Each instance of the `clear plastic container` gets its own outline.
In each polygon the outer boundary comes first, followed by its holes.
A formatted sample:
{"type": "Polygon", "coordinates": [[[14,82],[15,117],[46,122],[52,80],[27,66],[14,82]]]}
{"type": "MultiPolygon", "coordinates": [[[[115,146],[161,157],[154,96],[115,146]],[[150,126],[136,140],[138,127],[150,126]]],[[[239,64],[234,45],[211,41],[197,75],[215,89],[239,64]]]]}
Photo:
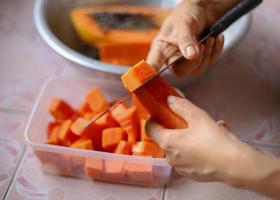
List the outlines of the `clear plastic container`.
{"type": "Polygon", "coordinates": [[[132,184],[150,186],[163,186],[168,182],[171,174],[171,166],[167,163],[165,159],[142,157],[127,155],[116,154],[90,150],[77,149],[54,145],[46,144],[47,139],[46,128],[48,123],[52,118],[49,113],[48,108],[52,98],[57,97],[63,98],[74,107],[78,107],[81,104],[85,94],[91,87],[96,86],[101,89],[108,100],[115,100],[127,94],[120,82],[115,82],[86,80],[58,77],[48,81],[44,86],[37,100],[30,117],[25,133],[25,139],[27,143],[33,150],[36,155],[42,163],[42,168],[45,172],[59,175],[63,175],[82,178],[88,178],[100,181],[107,181],[128,184],[132,184]]]}

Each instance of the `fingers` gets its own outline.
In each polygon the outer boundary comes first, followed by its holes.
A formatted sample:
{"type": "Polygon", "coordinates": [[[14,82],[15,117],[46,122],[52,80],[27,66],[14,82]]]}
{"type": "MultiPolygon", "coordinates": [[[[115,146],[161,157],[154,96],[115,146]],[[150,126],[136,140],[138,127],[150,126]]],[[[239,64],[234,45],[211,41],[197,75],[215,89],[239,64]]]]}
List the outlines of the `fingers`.
{"type": "Polygon", "coordinates": [[[155,39],[151,46],[151,48],[148,54],[147,59],[147,63],[148,63],[152,66],[158,71],[165,63],[166,61],[166,57],[164,57],[162,53],[163,45],[161,42],[156,39],[155,39]]]}
{"type": "Polygon", "coordinates": [[[166,150],[170,148],[172,144],[170,139],[176,137],[176,135],[181,131],[179,131],[175,129],[166,129],[160,125],[154,122],[153,122],[151,118],[149,118],[146,123],[145,128],[146,133],[151,137],[153,141],[157,143],[162,149],[166,150]]]}
{"type": "Polygon", "coordinates": [[[199,119],[205,115],[203,111],[199,108],[193,104],[188,100],[187,99],[174,96],[168,96],[168,102],[170,109],[180,116],[185,120],[190,123],[190,126],[198,122],[199,124],[199,119]]]}
{"type": "Polygon", "coordinates": [[[196,32],[197,22],[191,17],[181,23],[181,27],[178,33],[178,45],[181,52],[186,59],[191,60],[195,60],[199,58],[200,52],[200,46],[196,37],[196,32]]]}
{"type": "Polygon", "coordinates": [[[221,34],[216,38],[216,40],[213,50],[210,60],[210,64],[214,63],[216,61],[218,57],[222,52],[224,44],[224,36],[225,35],[221,34]]]}

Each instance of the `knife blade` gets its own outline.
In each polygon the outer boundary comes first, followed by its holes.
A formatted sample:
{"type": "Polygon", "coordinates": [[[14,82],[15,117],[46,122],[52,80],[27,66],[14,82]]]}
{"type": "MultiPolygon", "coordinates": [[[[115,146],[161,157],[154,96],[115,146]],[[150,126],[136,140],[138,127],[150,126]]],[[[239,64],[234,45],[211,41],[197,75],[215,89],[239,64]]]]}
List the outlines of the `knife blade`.
{"type": "MultiPolygon", "coordinates": [[[[205,42],[209,37],[216,37],[225,30],[232,24],[236,21],[241,17],[249,12],[260,4],[263,0],[242,0],[237,4],[211,26],[207,31],[202,33],[200,37],[199,43],[201,44],[205,42]]],[[[160,69],[157,74],[156,74],[149,79],[144,82],[141,86],[137,88],[132,92],[122,98],[112,106],[108,108],[95,117],[82,127],[80,131],[81,132],[97,120],[101,118],[103,116],[108,112],[112,110],[122,103],[129,99],[133,93],[134,92],[142,87],[159,75],[171,67],[175,64],[180,62],[185,59],[183,55],[177,58],[177,59],[165,66],[160,69]]]]}

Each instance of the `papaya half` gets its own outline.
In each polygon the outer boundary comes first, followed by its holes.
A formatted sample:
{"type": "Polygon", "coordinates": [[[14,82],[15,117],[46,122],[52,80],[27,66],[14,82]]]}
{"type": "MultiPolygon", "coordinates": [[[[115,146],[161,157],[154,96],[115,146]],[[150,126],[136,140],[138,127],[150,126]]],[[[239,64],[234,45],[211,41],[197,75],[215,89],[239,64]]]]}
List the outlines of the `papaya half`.
{"type": "Polygon", "coordinates": [[[146,57],[147,55],[152,41],[157,34],[162,23],[169,14],[171,10],[153,7],[118,5],[106,5],[104,6],[95,6],[83,8],[78,8],[71,11],[70,15],[73,25],[82,41],[90,46],[97,48],[99,51],[99,56],[100,60],[106,62],[114,64],[131,65],[146,57]]]}

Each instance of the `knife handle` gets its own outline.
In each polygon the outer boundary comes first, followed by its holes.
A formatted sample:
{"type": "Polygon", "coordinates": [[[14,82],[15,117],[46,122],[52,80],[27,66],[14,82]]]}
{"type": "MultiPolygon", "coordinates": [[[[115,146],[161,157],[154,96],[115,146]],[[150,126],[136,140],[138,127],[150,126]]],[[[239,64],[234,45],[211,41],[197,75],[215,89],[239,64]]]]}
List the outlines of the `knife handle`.
{"type": "Polygon", "coordinates": [[[212,36],[215,37],[217,36],[225,30],[233,23],[237,20],[242,16],[246,14],[259,5],[262,1],[263,0],[241,0],[239,3],[230,10],[223,16],[210,27],[210,31],[212,36]]]}

